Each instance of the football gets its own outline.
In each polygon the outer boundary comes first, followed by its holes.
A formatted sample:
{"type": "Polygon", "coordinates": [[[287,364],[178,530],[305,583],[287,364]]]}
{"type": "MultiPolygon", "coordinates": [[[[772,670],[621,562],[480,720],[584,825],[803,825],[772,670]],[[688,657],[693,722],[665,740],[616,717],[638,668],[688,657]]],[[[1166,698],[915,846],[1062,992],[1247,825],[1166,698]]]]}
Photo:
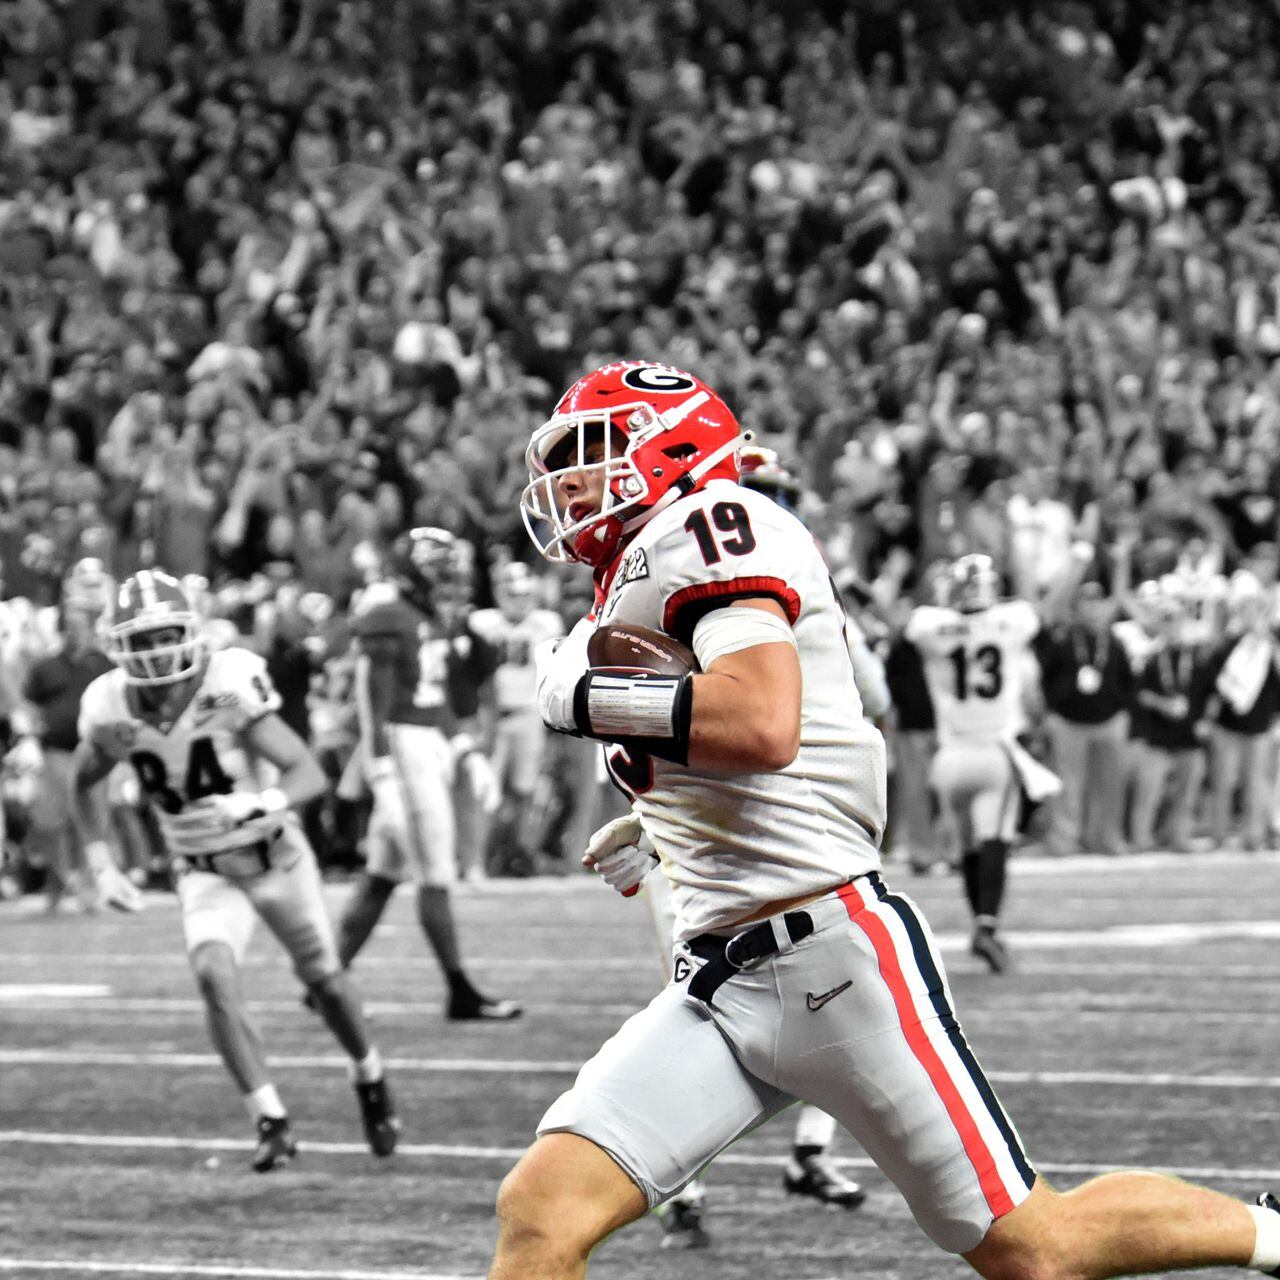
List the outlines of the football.
{"type": "Polygon", "coordinates": [[[636,670],[667,676],[679,676],[699,670],[696,657],[689,647],[657,630],[637,625],[618,624],[601,626],[590,636],[587,648],[588,662],[593,669],[602,668],[636,670]]]}

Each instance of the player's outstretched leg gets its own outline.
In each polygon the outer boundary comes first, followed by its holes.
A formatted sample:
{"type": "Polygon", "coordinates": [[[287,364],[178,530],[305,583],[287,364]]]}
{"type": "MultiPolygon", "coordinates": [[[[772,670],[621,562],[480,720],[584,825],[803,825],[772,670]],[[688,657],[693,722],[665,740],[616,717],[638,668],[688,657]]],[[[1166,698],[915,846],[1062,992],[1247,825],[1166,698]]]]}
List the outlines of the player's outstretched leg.
{"type": "Polygon", "coordinates": [[[1096,1178],[1069,1192],[1057,1193],[1040,1179],[1025,1200],[991,1227],[981,1244],[963,1256],[987,1280],[1025,1280],[1029,1278],[1091,1280],[1224,1265],[1267,1270],[1268,1266],[1280,1267],[1280,1213],[1259,1205],[1250,1206],[1226,1196],[1161,1174],[1125,1171],[1096,1178]]]}
{"type": "Polygon", "coordinates": [[[190,964],[206,1009],[206,1020],[212,1042],[245,1099],[246,1106],[256,1126],[257,1144],[251,1165],[256,1172],[266,1172],[288,1163],[297,1154],[287,1114],[278,1092],[269,1079],[261,1037],[247,1013],[240,988],[239,971],[231,946],[217,940],[199,944],[190,955],[190,964]]]}
{"type": "Polygon", "coordinates": [[[362,873],[354,890],[343,907],[337,930],[339,961],[344,969],[348,968],[365,944],[384,913],[397,886],[396,880],[374,874],[362,873]]]}
{"type": "Polygon", "coordinates": [[[498,1241],[488,1280],[582,1280],[591,1251],[612,1232],[642,1216],[649,1207],[643,1194],[612,1158],[589,1140],[570,1133],[551,1133],[538,1139],[504,1180],[497,1199],[498,1241]]]}
{"type": "Polygon", "coordinates": [[[972,853],[965,855],[965,879],[974,915],[974,928],[970,950],[985,961],[993,972],[1003,972],[1010,965],[1007,948],[998,934],[998,919],[1004,896],[1009,843],[1000,839],[984,840],[972,853]]]}
{"type": "Polygon", "coordinates": [[[802,1104],[799,1108],[792,1154],[783,1173],[783,1184],[786,1192],[810,1197],[824,1203],[855,1209],[865,1201],[867,1195],[860,1185],[845,1176],[825,1154],[835,1135],[836,1121],[824,1111],[809,1104],[802,1104]]]}
{"type": "Polygon", "coordinates": [[[311,1005],[322,1017],[350,1058],[353,1083],[357,1095],[366,1139],[373,1154],[380,1157],[389,1156],[395,1150],[401,1127],[384,1074],[379,1052],[370,1043],[362,1010],[348,975],[339,972],[310,983],[307,987],[311,1005]]]}
{"type": "Polygon", "coordinates": [[[704,1224],[706,1193],[705,1182],[701,1176],[691,1180],[684,1188],[654,1211],[663,1228],[662,1248],[705,1249],[711,1245],[711,1238],[704,1224]]]}
{"type": "Polygon", "coordinates": [[[462,967],[448,888],[443,886],[421,885],[418,892],[419,919],[423,931],[440,964],[449,988],[449,996],[446,1012],[450,1020],[509,1020],[521,1015],[521,1006],[514,1001],[489,999],[476,989],[462,967]]]}

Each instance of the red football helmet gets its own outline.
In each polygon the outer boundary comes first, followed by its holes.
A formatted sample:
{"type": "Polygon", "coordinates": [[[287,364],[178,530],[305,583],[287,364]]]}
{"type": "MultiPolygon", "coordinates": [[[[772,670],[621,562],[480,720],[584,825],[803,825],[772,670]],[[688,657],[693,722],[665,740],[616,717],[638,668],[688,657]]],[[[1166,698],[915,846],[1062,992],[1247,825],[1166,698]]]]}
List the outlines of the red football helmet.
{"type": "Polygon", "coordinates": [[[176,683],[197,674],[207,653],[199,617],[176,578],[160,571],[143,570],[130,577],[120,587],[106,632],[107,656],[123,669],[126,681],[134,685],[158,686],[176,683]]]}
{"type": "Polygon", "coordinates": [[[622,542],[668,504],[716,479],[739,480],[738,450],[747,441],[730,409],[710,387],[686,372],[662,364],[629,361],[609,364],[581,378],[563,396],[550,419],[534,432],[526,457],[531,479],[521,495],[521,510],[531,539],[546,558],[555,561],[580,561],[596,567],[610,563],[622,542]],[[565,474],[601,473],[605,491],[600,509],[575,511],[578,502],[565,502],[556,481],[565,474]],[[602,444],[601,458],[587,462],[587,449],[602,444]]]}
{"type": "Polygon", "coordinates": [[[741,473],[740,482],[743,486],[763,493],[780,506],[793,513],[797,513],[802,495],[802,487],[796,476],[783,463],[777,452],[771,449],[755,445],[741,450],[741,473]]]}

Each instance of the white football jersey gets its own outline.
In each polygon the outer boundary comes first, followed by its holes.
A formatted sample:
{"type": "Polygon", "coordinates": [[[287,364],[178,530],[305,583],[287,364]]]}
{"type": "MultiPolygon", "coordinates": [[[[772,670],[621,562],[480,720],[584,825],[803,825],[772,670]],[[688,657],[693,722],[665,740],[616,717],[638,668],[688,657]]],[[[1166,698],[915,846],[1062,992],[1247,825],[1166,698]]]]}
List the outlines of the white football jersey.
{"type": "Polygon", "coordinates": [[[912,611],[904,636],[921,651],[940,742],[961,739],[1011,739],[1024,728],[1024,702],[1028,675],[1036,669],[1028,659],[1030,643],[1040,629],[1039,617],[1029,602],[1012,599],[972,613],[936,606],[921,606],[912,611]]]}
{"type": "Polygon", "coordinates": [[[564,627],[559,617],[548,609],[535,609],[519,623],[510,622],[498,608],[487,608],[472,613],[470,623],[473,631],[492,646],[500,656],[500,664],[494,674],[494,694],[497,707],[500,713],[536,710],[536,677],[532,653],[542,641],[564,635],[564,627]]]}
{"type": "Polygon", "coordinates": [[[741,597],[767,596],[783,606],[794,632],[803,677],[801,743],[796,759],[782,771],[745,774],[711,774],[646,756],[634,760],[617,745],[605,746],[610,772],[629,794],[673,886],[678,917],[676,940],[730,926],[771,903],[819,891],[880,867],[878,841],[885,822],[885,759],[883,738],[863,715],[844,631],[845,617],[826,566],[811,535],[796,518],[763,495],[724,480],[674,502],[643,527],[625,551],[597,611],[597,625],[627,623],[659,629],[688,644],[700,617],[741,597]]]}
{"type": "Polygon", "coordinates": [[[274,837],[292,816],[278,814],[245,822],[230,833],[203,831],[189,822],[190,803],[211,794],[235,791],[257,792],[274,783],[278,773],[271,763],[253,754],[244,740],[244,730],[260,717],[277,712],[282,703],[267,674],[264,659],[248,650],[234,647],[213,652],[195,694],[167,731],[142,719],[131,706],[123,671],[117,668],[95,679],[82,694],[78,733],[113,759],[131,763],[144,793],[154,811],[170,855],[200,855],[223,852],[274,837]],[[187,811],[188,822],[175,821],[187,811]]]}

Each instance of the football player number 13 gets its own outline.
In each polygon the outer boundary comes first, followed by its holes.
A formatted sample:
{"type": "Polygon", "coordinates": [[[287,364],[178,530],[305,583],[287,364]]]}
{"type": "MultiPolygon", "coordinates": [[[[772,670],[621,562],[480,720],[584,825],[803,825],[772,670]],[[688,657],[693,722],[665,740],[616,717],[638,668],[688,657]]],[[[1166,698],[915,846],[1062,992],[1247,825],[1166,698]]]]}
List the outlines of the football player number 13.
{"type": "Polygon", "coordinates": [[[995,699],[1003,689],[1002,652],[997,646],[988,644],[978,648],[971,654],[961,645],[947,655],[953,667],[955,695],[958,700],[964,701],[971,695],[983,699],[995,699]]]}

